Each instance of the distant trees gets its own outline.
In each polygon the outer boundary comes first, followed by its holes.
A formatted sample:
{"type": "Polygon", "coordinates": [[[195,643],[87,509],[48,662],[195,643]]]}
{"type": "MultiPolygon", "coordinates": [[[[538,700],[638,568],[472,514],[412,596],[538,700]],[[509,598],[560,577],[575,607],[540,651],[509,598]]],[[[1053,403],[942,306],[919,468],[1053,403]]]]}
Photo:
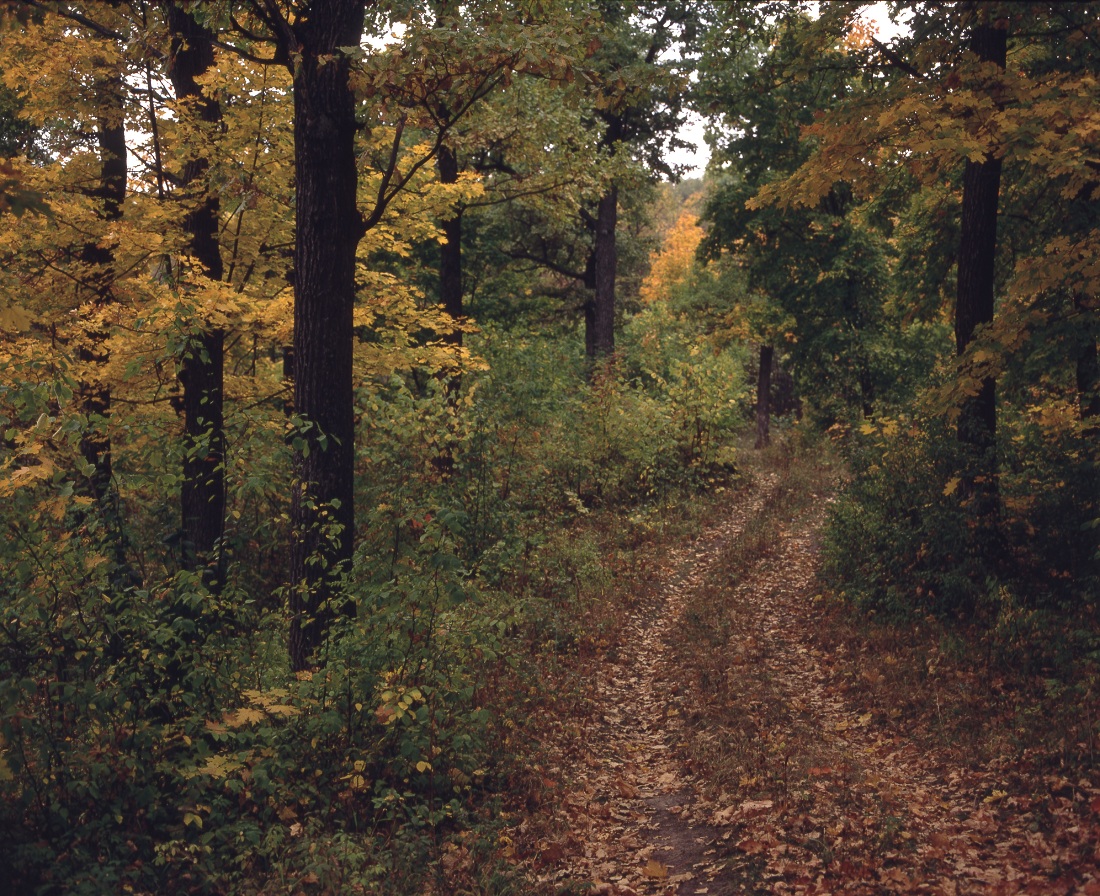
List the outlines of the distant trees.
{"type": "MultiPolygon", "coordinates": [[[[539,163],[546,181],[556,177],[571,184],[559,197],[544,196],[537,186],[501,214],[501,229],[507,232],[501,245],[489,248],[510,262],[534,266],[580,287],[586,358],[590,364],[614,354],[623,198],[653,178],[675,174],[664,159],[668,150],[681,142],[677,134],[686,114],[684,91],[700,20],[694,3],[647,2],[628,5],[603,1],[571,8],[571,15],[584,16],[588,23],[581,45],[583,56],[556,98],[540,94],[539,107],[531,114],[570,122],[577,132],[559,131],[560,156],[539,163]]],[[[518,154],[505,155],[510,168],[524,170],[533,160],[518,154]]]]}
{"type": "Polygon", "coordinates": [[[757,446],[768,444],[770,372],[779,357],[788,356],[803,394],[814,399],[819,417],[828,425],[852,405],[869,415],[875,402],[876,382],[872,348],[886,325],[883,310],[886,271],[882,237],[857,215],[850,189],[840,182],[811,204],[780,209],[754,201],[757,193],[791,175],[811,154],[811,146],[801,135],[821,108],[828,108],[857,88],[836,47],[821,51],[814,61],[813,76],[795,75],[811,20],[793,7],[772,18],[763,8],[718,5],[708,38],[695,97],[699,108],[719,116],[714,151],[715,178],[703,212],[709,227],[703,246],[704,257],[716,259],[726,254],[745,269],[755,300],[750,311],[758,352],[757,446]]]}

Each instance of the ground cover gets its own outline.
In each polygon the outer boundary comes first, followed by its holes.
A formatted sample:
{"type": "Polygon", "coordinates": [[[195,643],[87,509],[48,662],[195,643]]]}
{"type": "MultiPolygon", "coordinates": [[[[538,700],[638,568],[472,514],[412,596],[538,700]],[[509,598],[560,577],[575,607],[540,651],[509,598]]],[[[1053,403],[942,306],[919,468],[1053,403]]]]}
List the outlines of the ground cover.
{"type": "Polygon", "coordinates": [[[946,653],[943,626],[868,624],[822,594],[816,577],[821,530],[840,479],[836,468],[777,450],[749,470],[742,489],[728,493],[721,513],[689,539],[652,548],[658,554],[636,571],[615,636],[576,669],[582,696],[568,702],[568,715],[542,718],[541,800],[513,826],[517,858],[547,893],[659,894],[810,893],[1100,893],[1100,779],[1089,751],[1054,739],[1030,717],[1057,715],[1057,702],[1035,696],[1036,671],[992,667],[993,660],[961,649],[946,653]],[[1015,714],[1006,716],[1007,692],[1014,694],[1015,714]]]}

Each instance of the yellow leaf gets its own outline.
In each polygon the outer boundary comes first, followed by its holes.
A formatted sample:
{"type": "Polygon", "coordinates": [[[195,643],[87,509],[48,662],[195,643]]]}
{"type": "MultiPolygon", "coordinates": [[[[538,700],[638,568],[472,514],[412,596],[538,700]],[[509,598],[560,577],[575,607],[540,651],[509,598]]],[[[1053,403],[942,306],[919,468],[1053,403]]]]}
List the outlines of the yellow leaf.
{"type": "Polygon", "coordinates": [[[199,768],[198,772],[219,779],[227,777],[231,773],[243,767],[242,763],[223,756],[209,756],[203,766],[199,768]]]}
{"type": "Polygon", "coordinates": [[[662,863],[654,859],[649,859],[643,871],[644,876],[653,879],[665,879],[668,875],[668,867],[662,863]]]}
{"type": "Polygon", "coordinates": [[[229,714],[224,717],[224,721],[227,726],[231,728],[239,728],[264,720],[266,716],[262,709],[246,707],[229,714]]]}
{"type": "Polygon", "coordinates": [[[25,331],[30,329],[34,319],[33,315],[24,308],[13,303],[6,308],[0,308],[0,330],[17,331],[25,331]]]}
{"type": "Polygon", "coordinates": [[[943,496],[950,496],[956,491],[961,481],[957,476],[948,481],[943,491],[943,496]]]}

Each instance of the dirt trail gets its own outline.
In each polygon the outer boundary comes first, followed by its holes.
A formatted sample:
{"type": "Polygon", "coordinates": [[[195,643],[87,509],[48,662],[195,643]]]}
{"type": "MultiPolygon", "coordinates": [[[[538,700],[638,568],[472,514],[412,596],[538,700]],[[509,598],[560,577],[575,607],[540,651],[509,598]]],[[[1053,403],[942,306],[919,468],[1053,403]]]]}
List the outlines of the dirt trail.
{"type": "Polygon", "coordinates": [[[594,687],[598,710],[583,734],[582,758],[568,770],[569,786],[557,806],[559,827],[569,833],[543,856],[541,880],[562,890],[625,896],[731,896],[744,893],[1078,893],[1100,896],[1100,826],[1079,823],[1089,805],[1100,814],[1100,794],[1056,776],[1009,783],[998,768],[968,768],[955,757],[929,755],[914,745],[901,718],[881,718],[848,700],[835,675],[837,664],[859,670],[859,658],[827,656],[814,646],[812,590],[824,501],[783,530],[777,542],[740,583],[730,582],[721,564],[723,553],[763,511],[779,479],[763,476],[723,521],[686,546],[667,553],[653,596],[628,619],[616,660],[603,666],[594,687]],[[685,742],[709,726],[708,696],[692,693],[682,642],[675,652],[669,644],[701,605],[725,615],[733,629],[719,667],[727,679],[718,690],[736,709],[706,735],[718,752],[746,733],[766,772],[705,789],[691,769],[685,742]],[[683,715],[691,713],[697,724],[689,731],[683,715]],[[1037,795],[1036,780],[1049,790],[1037,795]]]}
{"type": "Polygon", "coordinates": [[[741,534],[747,522],[759,513],[777,480],[767,476],[727,517],[690,544],[670,551],[660,564],[665,571],[652,596],[626,621],[616,662],[603,670],[594,688],[600,712],[584,732],[585,756],[574,786],[559,806],[571,832],[561,866],[543,879],[594,882],[593,892],[612,894],[703,894],[719,896],[741,892],[721,880],[723,866],[715,860],[715,842],[724,832],[708,823],[698,794],[696,777],[687,770],[677,747],[682,739],[683,724],[674,700],[670,700],[663,672],[669,630],[677,624],[687,596],[705,585],[709,571],[721,555],[722,548],[741,534]]]}

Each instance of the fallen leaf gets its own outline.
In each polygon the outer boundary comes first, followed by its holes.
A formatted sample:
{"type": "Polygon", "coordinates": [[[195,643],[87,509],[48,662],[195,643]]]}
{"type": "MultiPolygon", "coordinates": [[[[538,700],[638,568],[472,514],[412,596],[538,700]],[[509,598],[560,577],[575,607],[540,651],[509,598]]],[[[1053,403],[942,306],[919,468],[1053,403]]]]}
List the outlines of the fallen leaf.
{"type": "Polygon", "coordinates": [[[768,798],[763,800],[750,800],[743,802],[740,806],[739,811],[744,814],[757,814],[769,810],[774,806],[774,802],[768,798]]]}

